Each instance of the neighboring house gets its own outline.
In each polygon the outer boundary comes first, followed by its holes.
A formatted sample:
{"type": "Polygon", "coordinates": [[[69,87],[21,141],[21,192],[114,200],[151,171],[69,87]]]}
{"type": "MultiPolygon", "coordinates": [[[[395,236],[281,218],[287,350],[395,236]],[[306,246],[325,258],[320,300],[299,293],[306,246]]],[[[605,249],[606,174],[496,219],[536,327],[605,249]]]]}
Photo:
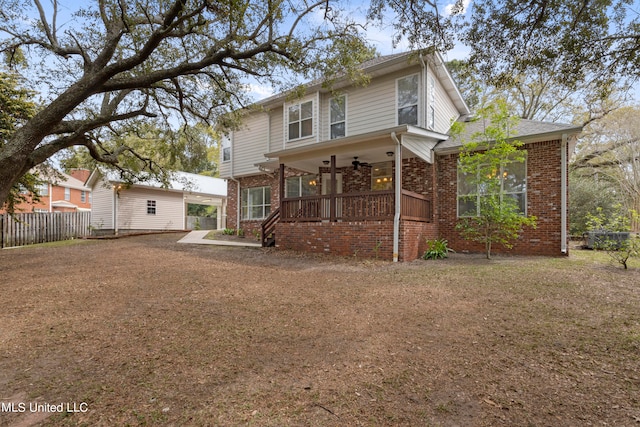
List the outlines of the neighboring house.
{"type": "Polygon", "coordinates": [[[30,194],[26,194],[28,201],[16,205],[15,209],[15,213],[26,212],[66,212],[87,211],[91,211],[91,190],[83,184],[91,171],[84,169],[74,169],[68,174],[56,171],[39,174],[44,181],[46,176],[51,176],[44,182],[38,186],[39,201],[34,200],[30,194]]]}
{"type": "MultiPolygon", "coordinates": [[[[411,52],[377,58],[362,65],[364,71],[372,77],[368,86],[354,86],[345,81],[338,83],[333,93],[314,82],[306,86],[306,96],[293,100],[285,94],[265,99],[246,112],[242,126],[222,141],[220,175],[228,180],[228,208],[227,227],[263,232],[263,244],[295,250],[408,261],[421,256],[427,239],[444,238],[455,251],[483,252],[484,247],[462,240],[455,227],[459,217],[469,213],[469,205],[461,203],[470,191],[456,171],[460,142],[448,137],[452,121],[467,121],[471,113],[438,54],[422,57],[411,52]]],[[[523,120],[515,132],[528,151],[526,162],[503,171],[511,195],[519,200],[524,212],[538,217],[538,228],[525,230],[511,252],[519,254],[561,255],[567,253],[567,161],[581,127],[523,120]]],[[[469,123],[468,133],[479,124],[469,123]]]]}
{"type": "Polygon", "coordinates": [[[86,183],[93,190],[93,207],[91,217],[91,225],[96,234],[105,234],[152,230],[187,230],[187,204],[199,204],[217,207],[217,228],[223,228],[226,205],[227,184],[226,180],[183,172],[177,172],[173,174],[168,188],[163,188],[162,184],[156,181],[150,181],[128,186],[113,173],[104,173],[95,168],[86,183]]]}

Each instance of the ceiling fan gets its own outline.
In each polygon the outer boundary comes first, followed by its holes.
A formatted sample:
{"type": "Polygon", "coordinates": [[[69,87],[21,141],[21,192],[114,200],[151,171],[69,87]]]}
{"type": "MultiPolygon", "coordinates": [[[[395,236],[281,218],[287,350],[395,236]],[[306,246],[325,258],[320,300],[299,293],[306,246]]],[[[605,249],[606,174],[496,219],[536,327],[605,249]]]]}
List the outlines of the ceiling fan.
{"type": "Polygon", "coordinates": [[[354,170],[358,170],[358,168],[359,166],[364,167],[371,167],[371,165],[370,164],[366,162],[362,162],[358,161],[358,156],[354,157],[354,161],[352,161],[352,165],[354,166],[354,170]]]}

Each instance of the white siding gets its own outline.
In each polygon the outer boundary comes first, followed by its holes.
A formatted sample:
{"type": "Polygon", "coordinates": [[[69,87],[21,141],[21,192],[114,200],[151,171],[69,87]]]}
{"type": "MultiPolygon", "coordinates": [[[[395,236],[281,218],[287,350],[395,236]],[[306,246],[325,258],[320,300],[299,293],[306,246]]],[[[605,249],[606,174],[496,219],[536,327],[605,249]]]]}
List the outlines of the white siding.
{"type": "Polygon", "coordinates": [[[185,228],[184,221],[184,202],[182,193],[159,189],[150,189],[133,187],[121,190],[118,202],[118,230],[124,230],[128,229],[135,230],[139,229],[150,230],[181,230],[185,228]],[[156,215],[147,214],[147,200],[155,200],[156,204],[156,215]]]}
{"type": "Polygon", "coordinates": [[[241,129],[234,131],[231,136],[231,161],[221,164],[221,177],[239,176],[253,174],[258,172],[258,168],[254,165],[265,160],[264,154],[269,150],[268,138],[269,118],[268,114],[263,112],[258,112],[246,116],[241,129]]]}
{"type": "MultiPolygon", "coordinates": [[[[436,89],[435,92],[435,132],[447,133],[451,126],[452,121],[459,117],[459,112],[449,97],[437,76],[434,72],[433,68],[430,65],[428,69],[429,75],[434,76],[436,89]]],[[[426,101],[424,105],[428,105],[426,101]]]]}
{"type": "Polygon", "coordinates": [[[271,120],[271,124],[269,145],[268,152],[280,150],[284,148],[284,144],[283,107],[282,106],[270,111],[271,120]]]}
{"type": "Polygon", "coordinates": [[[114,208],[113,204],[114,196],[113,198],[114,191],[112,185],[100,179],[92,189],[91,224],[96,230],[105,229],[114,229],[113,216],[114,208]]]}

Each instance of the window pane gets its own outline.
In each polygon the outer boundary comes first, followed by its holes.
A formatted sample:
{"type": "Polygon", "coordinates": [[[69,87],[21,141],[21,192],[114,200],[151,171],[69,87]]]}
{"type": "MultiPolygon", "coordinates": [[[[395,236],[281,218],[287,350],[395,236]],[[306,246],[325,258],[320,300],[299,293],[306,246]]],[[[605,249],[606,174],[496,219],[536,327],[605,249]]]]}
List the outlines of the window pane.
{"type": "Polygon", "coordinates": [[[418,104],[418,75],[414,75],[398,80],[398,107],[403,107],[418,104]]]}
{"type": "Polygon", "coordinates": [[[231,157],[231,149],[230,147],[226,147],[224,148],[223,149],[223,161],[229,161],[231,157]]]}
{"type": "Polygon", "coordinates": [[[515,199],[518,208],[520,213],[525,214],[526,212],[526,202],[525,193],[519,193],[515,194],[508,194],[503,197],[510,197],[514,199],[515,199]]]}
{"type": "Polygon", "coordinates": [[[250,198],[249,204],[253,206],[263,204],[263,188],[261,187],[259,188],[254,188],[250,189],[250,198]]]}
{"type": "Polygon", "coordinates": [[[295,197],[299,197],[300,193],[300,178],[298,177],[291,177],[286,179],[286,197],[292,198],[295,197]]]}
{"type": "Polygon", "coordinates": [[[308,120],[303,120],[301,123],[301,137],[304,137],[312,135],[313,131],[312,130],[313,126],[312,119],[306,119],[308,120]]]}
{"type": "Polygon", "coordinates": [[[299,122],[294,122],[296,123],[290,123],[289,126],[289,140],[291,140],[296,139],[300,137],[299,132],[299,122]]]}
{"type": "Polygon", "coordinates": [[[477,216],[477,199],[474,195],[473,197],[460,197],[458,200],[458,214],[460,217],[467,216],[477,216]]]}
{"type": "Polygon", "coordinates": [[[305,103],[301,104],[301,113],[300,118],[304,120],[305,119],[311,119],[313,114],[312,101],[310,101],[305,103]]]}
{"type": "Polygon", "coordinates": [[[471,182],[473,177],[472,175],[463,172],[459,170],[458,173],[457,186],[458,184],[458,195],[466,195],[473,194],[477,193],[477,189],[475,184],[471,182]]]}
{"type": "Polygon", "coordinates": [[[315,175],[306,175],[301,177],[302,191],[301,195],[304,196],[317,195],[317,181],[315,175]]]}
{"type": "Polygon", "coordinates": [[[331,127],[331,133],[330,138],[333,139],[344,137],[346,133],[345,130],[345,124],[346,123],[342,122],[340,123],[332,124],[331,127]]]}
{"type": "Polygon", "coordinates": [[[504,190],[508,192],[521,192],[525,190],[526,184],[526,170],[524,162],[513,162],[506,166],[503,171],[504,183],[504,190]]]}
{"type": "Polygon", "coordinates": [[[267,186],[268,187],[264,187],[264,203],[266,204],[270,204],[271,194],[271,187],[267,186]]]}
{"type": "Polygon", "coordinates": [[[260,219],[264,217],[263,214],[263,206],[255,206],[251,208],[251,219],[260,219]]]}
{"type": "Polygon", "coordinates": [[[300,120],[300,106],[298,105],[294,105],[289,107],[289,122],[295,122],[300,120]]]}
{"type": "Polygon", "coordinates": [[[345,113],[346,109],[345,100],[344,96],[337,99],[331,99],[330,104],[330,122],[333,123],[340,122],[344,121],[346,116],[345,113]]]}
{"type": "Polygon", "coordinates": [[[404,124],[417,125],[417,105],[398,109],[398,124],[404,124]]]}

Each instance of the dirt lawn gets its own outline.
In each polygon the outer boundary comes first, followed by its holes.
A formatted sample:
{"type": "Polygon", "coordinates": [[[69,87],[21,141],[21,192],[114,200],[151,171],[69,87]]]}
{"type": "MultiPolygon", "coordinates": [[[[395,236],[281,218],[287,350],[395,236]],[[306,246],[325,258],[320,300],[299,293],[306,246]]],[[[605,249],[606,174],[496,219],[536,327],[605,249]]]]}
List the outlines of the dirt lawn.
{"type": "Polygon", "coordinates": [[[574,251],[570,258],[498,258],[489,262],[480,257],[459,255],[443,261],[418,261],[404,264],[311,256],[266,250],[177,244],[181,234],[167,234],[49,247],[35,247],[0,251],[0,426],[54,425],[347,426],[640,426],[640,264],[627,271],[608,262],[605,254],[574,251]]]}

